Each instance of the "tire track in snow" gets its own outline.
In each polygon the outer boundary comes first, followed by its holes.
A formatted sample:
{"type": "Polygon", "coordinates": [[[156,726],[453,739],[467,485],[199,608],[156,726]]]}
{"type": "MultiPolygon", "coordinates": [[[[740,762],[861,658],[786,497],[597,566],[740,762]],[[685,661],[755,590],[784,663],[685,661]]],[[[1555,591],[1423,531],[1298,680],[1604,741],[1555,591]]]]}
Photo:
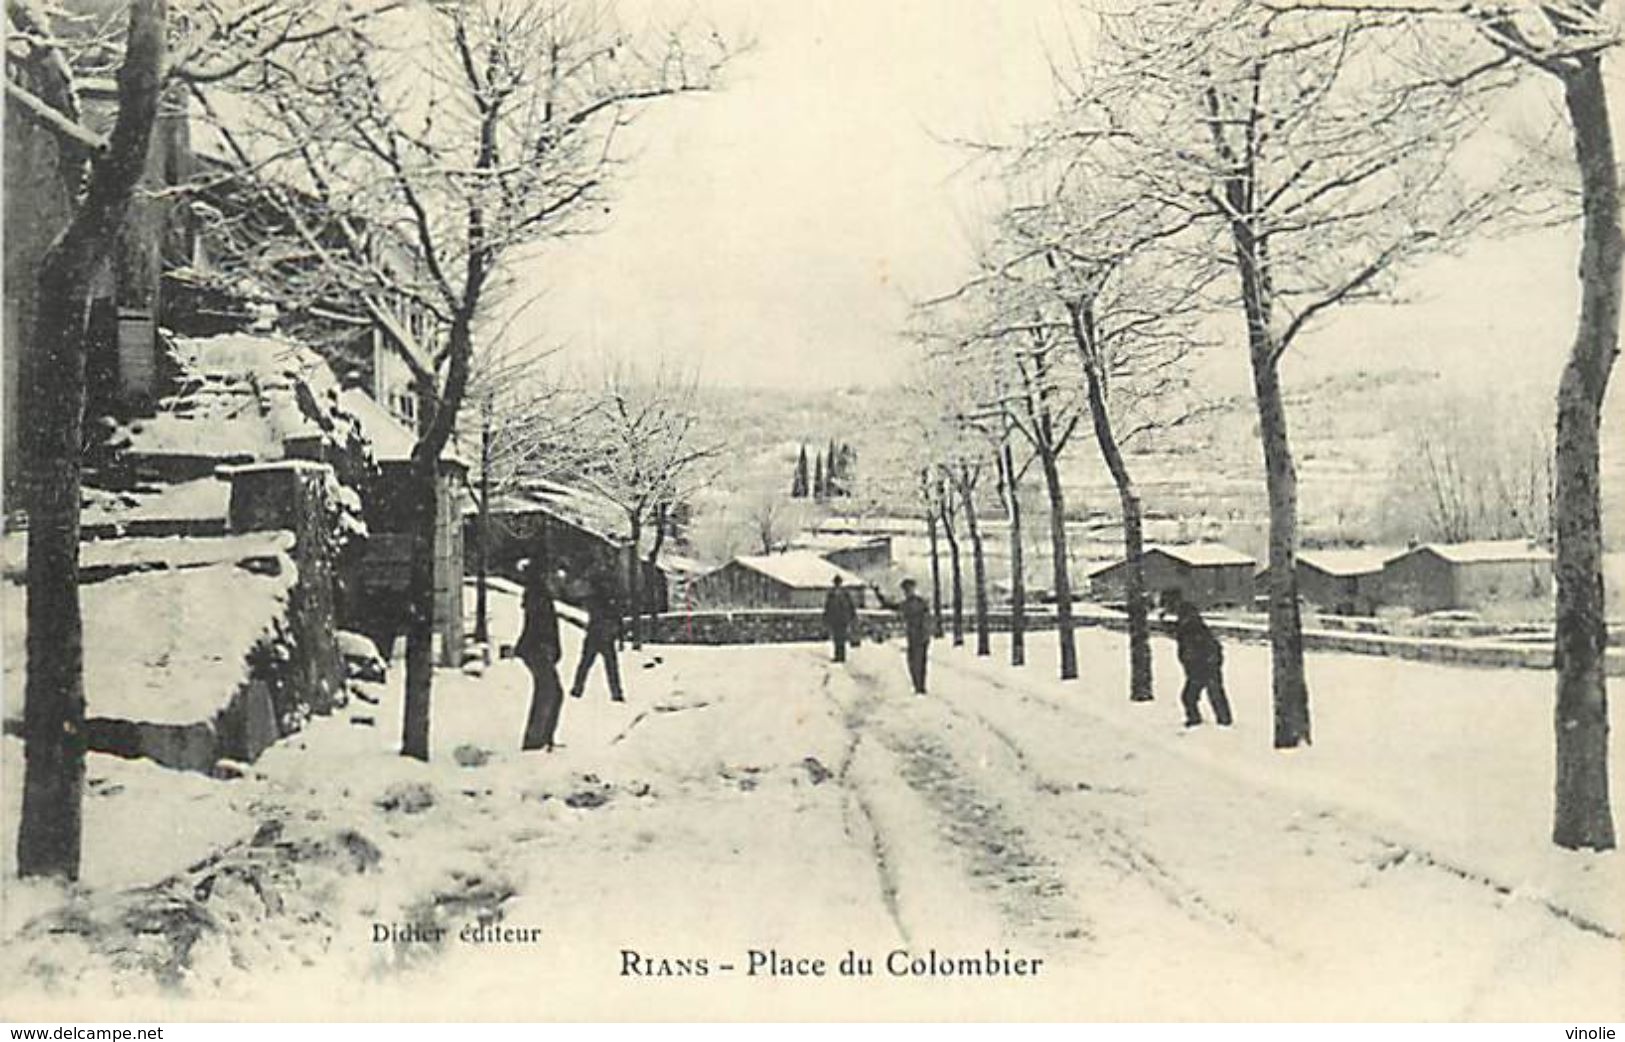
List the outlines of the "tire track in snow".
{"type": "MultiPolygon", "coordinates": [[[[992,895],[1003,923],[1025,930],[1044,926],[1049,937],[1069,941],[1094,938],[1092,924],[1077,906],[1056,863],[1035,850],[1025,829],[1007,815],[1000,800],[976,785],[946,744],[925,728],[902,729],[875,724],[872,719],[886,697],[879,677],[850,663],[846,672],[859,691],[847,719],[858,741],[871,732],[893,758],[897,776],[941,821],[940,833],[965,860],[972,887],[992,895]]],[[[1012,757],[1024,756],[1018,745],[1004,744],[1012,757]]]]}
{"type": "MultiPolygon", "coordinates": [[[[1157,895],[1188,918],[1197,923],[1241,930],[1274,951],[1286,951],[1280,941],[1233,909],[1221,908],[1203,895],[1197,885],[1168,869],[1144,844],[1137,841],[1101,809],[1081,804],[1074,798],[1094,793],[1134,795],[1133,791],[1081,781],[1071,787],[1042,776],[1020,744],[1009,732],[978,711],[962,705],[946,694],[937,701],[953,716],[985,731],[1013,754],[1011,758],[1034,791],[1056,802],[1065,803],[1071,812],[1084,814],[1087,827],[1108,864],[1124,875],[1141,880],[1157,895]]],[[[1019,699],[1025,705],[1038,705],[1058,713],[1060,708],[1042,700],[1036,700],[1016,686],[988,677],[972,674],[973,678],[1019,699]]]]}
{"type": "Polygon", "coordinates": [[[899,882],[891,852],[871,803],[850,773],[863,738],[866,713],[855,706],[843,706],[830,689],[831,673],[826,665],[821,676],[820,693],[826,697],[839,715],[847,731],[848,741],[834,776],[845,794],[843,820],[847,834],[867,846],[876,871],[882,904],[905,947],[913,942],[902,916],[899,901],[899,882]],[[851,811],[855,806],[858,822],[855,828],[851,811]]]}
{"type": "MultiPolygon", "coordinates": [[[[1501,899],[1526,899],[1552,917],[1581,932],[1612,941],[1625,940],[1625,934],[1597,920],[1539,894],[1530,894],[1487,873],[1464,865],[1447,856],[1395,837],[1378,822],[1362,820],[1363,816],[1340,807],[1327,807],[1295,793],[1280,793],[1317,812],[1317,817],[1330,818],[1336,828],[1395,853],[1392,857],[1376,865],[1379,872],[1403,865],[1437,872],[1467,884],[1489,891],[1501,899]]],[[[1021,687],[977,671],[969,670],[949,659],[943,663],[960,675],[1014,696],[1024,704],[1044,709],[1057,716],[1065,717],[1065,707],[1050,700],[1033,696],[1021,687]]],[[[1004,743],[1012,741],[1008,735],[977,711],[954,707],[962,718],[979,720],[1004,743]]],[[[1219,909],[1218,914],[1268,941],[1270,937],[1219,909]]],[[[1194,759],[1188,762],[1233,778],[1231,772],[1194,759]]],[[[1128,842],[1133,842],[1119,829],[1114,830],[1128,842]]],[[[1125,737],[1132,737],[1131,732],[1121,731],[1125,737]]],[[[1246,778],[1236,779],[1246,785],[1246,778]]]]}

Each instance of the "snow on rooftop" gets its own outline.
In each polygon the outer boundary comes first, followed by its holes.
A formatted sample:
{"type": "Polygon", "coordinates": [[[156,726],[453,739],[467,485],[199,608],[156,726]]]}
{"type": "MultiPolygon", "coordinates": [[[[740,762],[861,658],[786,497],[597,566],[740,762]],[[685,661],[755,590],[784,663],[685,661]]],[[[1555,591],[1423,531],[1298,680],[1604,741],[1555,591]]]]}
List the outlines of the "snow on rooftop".
{"type": "Polygon", "coordinates": [[[1192,566],[1215,566],[1238,565],[1253,566],[1256,562],[1251,556],[1221,544],[1209,543],[1205,544],[1158,544],[1145,547],[1145,552],[1159,551],[1168,556],[1192,566]]]}
{"type": "Polygon", "coordinates": [[[624,513],[618,506],[607,498],[592,491],[553,482],[539,481],[527,484],[525,491],[548,508],[557,511],[570,520],[606,538],[620,540],[626,538],[624,533],[627,524],[624,513]]]}
{"type": "Polygon", "coordinates": [[[1353,576],[1380,572],[1385,562],[1395,556],[1396,551],[1391,548],[1338,548],[1334,549],[1301,549],[1297,555],[1299,560],[1330,575],[1339,576],[1353,576]]]}
{"type": "Polygon", "coordinates": [[[838,575],[844,584],[861,588],[866,585],[865,580],[809,551],[790,551],[785,553],[766,555],[744,555],[734,558],[735,562],[794,588],[809,589],[830,587],[838,575]]]}
{"type": "Polygon", "coordinates": [[[1457,543],[1429,543],[1397,555],[1394,559],[1419,550],[1427,550],[1452,563],[1519,562],[1549,561],[1553,557],[1548,551],[1525,540],[1502,540],[1498,541],[1476,541],[1457,543]]]}
{"type": "Polygon", "coordinates": [[[853,534],[871,538],[882,535],[911,535],[924,534],[926,527],[924,521],[912,518],[886,517],[833,516],[820,521],[814,528],[815,533],[834,535],[853,534]]]}
{"type": "MultiPolygon", "coordinates": [[[[416,441],[416,434],[384,406],[363,390],[351,388],[338,393],[338,406],[355,419],[363,435],[372,447],[373,458],[380,462],[405,462],[410,460],[416,441]]],[[[449,441],[440,458],[443,462],[464,463],[463,459],[457,454],[454,441],[449,441]]]]}
{"type": "Polygon", "coordinates": [[[888,542],[892,537],[887,535],[835,533],[816,530],[796,536],[792,542],[793,548],[826,551],[864,548],[888,542]]]}

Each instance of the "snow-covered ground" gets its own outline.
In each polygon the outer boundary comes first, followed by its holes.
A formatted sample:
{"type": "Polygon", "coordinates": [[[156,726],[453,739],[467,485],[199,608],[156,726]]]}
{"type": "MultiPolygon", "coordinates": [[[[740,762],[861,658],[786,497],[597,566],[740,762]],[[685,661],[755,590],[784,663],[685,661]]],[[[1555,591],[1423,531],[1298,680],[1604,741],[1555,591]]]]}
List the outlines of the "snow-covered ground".
{"type": "MultiPolygon", "coordinates": [[[[863,645],[839,666],[819,647],[659,648],[624,655],[629,703],[610,704],[601,677],[564,709],[558,752],[518,753],[529,682],[517,662],[497,662],[482,678],[443,672],[435,690],[433,764],[396,757],[399,705],[393,684],[377,709],[360,702],[267,752],[245,778],[220,782],[92,756],[84,893],[66,906],[55,888],[5,881],[0,1014],[40,1016],[118,994],[121,1014],[178,1017],[500,1018],[841,1017],[1294,1020],[1620,1019],[1625,1016],[1625,876],[1620,855],[1571,854],[1549,848],[1550,674],[1454,669],[1347,656],[1311,657],[1317,744],[1287,755],[1269,749],[1266,649],[1235,646],[1228,655],[1236,728],[1181,730],[1171,649],[1158,642],[1158,702],[1129,705],[1121,636],[1080,632],[1082,681],[1053,681],[1053,634],[1035,635],[1025,670],[989,660],[937,643],[929,698],[909,695],[898,645],[863,645]],[[887,974],[887,953],[1041,958],[1037,976],[919,977],[887,974]],[[750,950],[826,962],[826,977],[749,976],[750,950]],[[376,923],[447,927],[442,942],[373,941],[376,923]],[[458,939],[463,925],[484,919],[527,934],[500,943],[458,939]],[[643,968],[707,962],[705,976],[624,975],[630,950],[643,968]],[[847,951],[874,959],[873,977],[839,975],[847,951]],[[130,895],[114,891],[174,874],[170,883],[130,895]]],[[[6,740],[6,816],[15,817],[19,747],[6,740]]],[[[495,635],[511,640],[513,605],[502,597],[495,635]]]]}

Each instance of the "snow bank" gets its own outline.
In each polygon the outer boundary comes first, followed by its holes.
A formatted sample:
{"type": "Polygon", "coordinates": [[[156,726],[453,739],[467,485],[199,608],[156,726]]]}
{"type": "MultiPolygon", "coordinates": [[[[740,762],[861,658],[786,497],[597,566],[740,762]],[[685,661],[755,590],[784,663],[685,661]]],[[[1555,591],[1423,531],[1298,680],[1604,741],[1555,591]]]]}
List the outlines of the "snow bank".
{"type": "MultiPolygon", "coordinates": [[[[167,724],[186,724],[209,720],[227,704],[245,680],[245,656],[281,613],[296,579],[293,563],[284,556],[277,574],[248,571],[224,562],[177,570],[131,574],[81,588],[85,638],[85,686],[88,715],[167,724]]],[[[4,599],[4,670],[7,718],[20,718],[27,652],[23,597],[16,587],[4,599]]],[[[198,555],[214,554],[216,549],[196,549],[198,555]]]]}

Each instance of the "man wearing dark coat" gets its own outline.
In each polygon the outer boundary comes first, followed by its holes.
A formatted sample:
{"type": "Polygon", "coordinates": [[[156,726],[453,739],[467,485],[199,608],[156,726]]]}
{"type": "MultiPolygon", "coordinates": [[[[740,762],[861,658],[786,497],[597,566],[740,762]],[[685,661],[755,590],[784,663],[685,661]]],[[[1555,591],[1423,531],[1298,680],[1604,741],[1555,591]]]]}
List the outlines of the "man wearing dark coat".
{"type": "Polygon", "coordinates": [[[1200,726],[1203,722],[1200,706],[1201,694],[1206,690],[1217,724],[1229,727],[1232,723],[1231,708],[1225,692],[1222,674],[1223,664],[1222,647],[1202,618],[1196,607],[1176,591],[1169,591],[1168,601],[1175,618],[1175,635],[1178,657],[1186,675],[1186,681],[1181,694],[1186,727],[1200,726]]]}
{"type": "Polygon", "coordinates": [[[876,587],[875,593],[884,606],[897,612],[903,620],[905,633],[905,649],[908,669],[914,690],[917,695],[926,695],[927,658],[932,627],[932,612],[929,604],[915,592],[917,584],[911,579],[904,579],[901,584],[903,598],[899,601],[888,601],[876,587]]]}
{"type": "Polygon", "coordinates": [[[583,605],[587,615],[581,658],[576,671],[571,691],[572,697],[582,697],[594,660],[602,656],[612,702],[624,702],[616,645],[620,635],[621,623],[620,603],[611,577],[599,569],[590,577],[583,605]]]}
{"type": "Polygon", "coordinates": [[[849,631],[856,614],[856,609],[850,592],[843,587],[843,581],[841,575],[836,575],[824,603],[823,616],[833,647],[833,661],[845,662],[849,631]]]}
{"type": "Polygon", "coordinates": [[[557,664],[561,657],[559,626],[553,592],[544,562],[537,558],[520,564],[524,587],[522,631],[513,650],[531,673],[533,682],[531,703],[522,743],[522,750],[552,750],[563,701],[563,691],[557,673],[557,664]]]}

